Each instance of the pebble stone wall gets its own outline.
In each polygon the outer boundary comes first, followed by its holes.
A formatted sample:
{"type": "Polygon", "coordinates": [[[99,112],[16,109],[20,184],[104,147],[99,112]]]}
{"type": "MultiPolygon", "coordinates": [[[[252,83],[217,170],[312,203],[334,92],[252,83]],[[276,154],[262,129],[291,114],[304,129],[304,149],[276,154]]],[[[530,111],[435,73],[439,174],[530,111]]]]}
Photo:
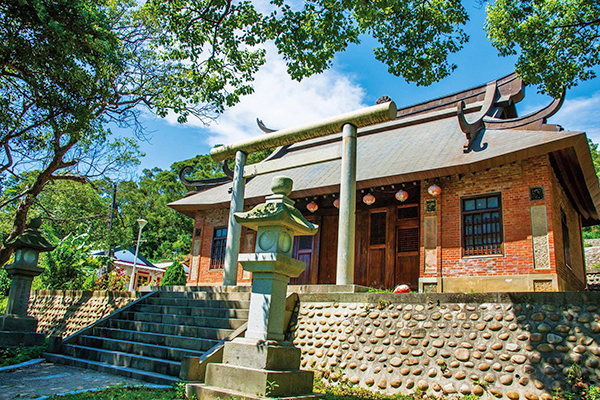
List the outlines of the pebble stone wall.
{"type": "Polygon", "coordinates": [[[139,297],[139,293],[102,291],[61,291],[40,290],[31,292],[28,314],[38,318],[38,332],[48,335],[57,335],[64,338],[91,324],[133,301],[139,297]]]}
{"type": "Polygon", "coordinates": [[[300,295],[296,318],[291,325],[291,339],[302,351],[302,368],[328,371],[332,381],[342,380],[374,390],[380,390],[389,394],[408,394],[417,390],[432,392],[437,395],[470,394],[509,399],[550,400],[557,389],[566,387],[566,376],[574,363],[579,365],[588,382],[595,383],[600,379],[600,313],[598,309],[600,293],[459,294],[422,294],[403,295],[381,294],[354,294],[300,295]]]}

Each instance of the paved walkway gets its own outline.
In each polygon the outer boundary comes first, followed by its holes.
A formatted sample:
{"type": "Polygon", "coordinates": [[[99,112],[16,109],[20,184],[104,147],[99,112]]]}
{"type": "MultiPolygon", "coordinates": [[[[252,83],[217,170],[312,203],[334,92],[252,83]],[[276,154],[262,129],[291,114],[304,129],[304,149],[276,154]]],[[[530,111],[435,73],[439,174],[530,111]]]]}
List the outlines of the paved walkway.
{"type": "Polygon", "coordinates": [[[147,382],[115,375],[70,366],[41,363],[11,372],[0,373],[0,400],[25,399],[31,399],[81,390],[92,389],[119,384],[134,385],[149,385],[147,382]]]}

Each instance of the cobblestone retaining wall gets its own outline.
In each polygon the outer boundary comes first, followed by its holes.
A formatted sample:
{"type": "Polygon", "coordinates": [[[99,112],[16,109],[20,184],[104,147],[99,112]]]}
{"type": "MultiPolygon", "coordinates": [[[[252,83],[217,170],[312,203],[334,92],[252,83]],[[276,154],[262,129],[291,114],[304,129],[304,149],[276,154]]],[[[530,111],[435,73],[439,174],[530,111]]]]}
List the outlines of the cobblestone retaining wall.
{"type": "Polygon", "coordinates": [[[31,293],[29,305],[29,314],[35,316],[38,320],[38,332],[66,337],[85,327],[135,300],[139,297],[139,293],[100,291],[60,291],[38,290],[31,293]]]}
{"type": "Polygon", "coordinates": [[[292,326],[293,343],[302,350],[302,367],[328,371],[332,380],[347,380],[351,383],[392,394],[429,390],[436,394],[472,394],[509,399],[550,400],[556,389],[566,387],[566,374],[577,363],[590,383],[600,382],[600,330],[600,293],[550,293],[426,294],[403,295],[381,294],[301,294],[296,319],[292,326]]]}

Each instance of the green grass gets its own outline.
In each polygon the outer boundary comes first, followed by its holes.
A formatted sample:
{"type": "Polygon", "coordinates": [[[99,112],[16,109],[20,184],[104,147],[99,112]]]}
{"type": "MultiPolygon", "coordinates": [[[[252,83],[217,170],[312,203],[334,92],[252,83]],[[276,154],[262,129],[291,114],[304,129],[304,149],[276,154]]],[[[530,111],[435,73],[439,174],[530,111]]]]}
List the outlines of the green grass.
{"type": "Polygon", "coordinates": [[[55,395],[49,398],[53,400],[168,400],[185,399],[184,392],[178,387],[174,387],[170,389],[155,389],[142,387],[113,386],[106,389],[92,392],[87,392],[75,394],[70,394],[62,396],[55,395]]]}
{"type": "MultiPolygon", "coordinates": [[[[331,379],[333,375],[317,373],[315,379],[314,391],[321,394],[323,400],[444,400],[449,398],[443,395],[436,395],[429,392],[421,392],[417,390],[414,394],[408,395],[397,394],[393,395],[387,395],[375,389],[370,390],[345,382],[336,382],[332,384],[331,379]],[[329,375],[330,382],[322,379],[323,375],[329,375]]],[[[130,387],[119,385],[96,391],[61,396],[55,395],[48,399],[53,400],[174,400],[185,399],[185,383],[181,382],[168,389],[155,389],[144,387],[130,387]]],[[[560,400],[600,400],[600,390],[594,386],[582,393],[565,393],[557,394],[553,399],[560,400]]],[[[474,395],[460,396],[460,400],[477,400],[481,398],[474,395]]]]}
{"type": "Polygon", "coordinates": [[[367,293],[393,293],[393,289],[385,289],[369,287],[367,291],[367,293]]]}
{"type": "Polygon", "coordinates": [[[0,348],[0,367],[18,364],[29,360],[37,358],[41,358],[42,353],[46,352],[47,346],[47,340],[43,345],[31,347],[4,348],[0,348]]]}

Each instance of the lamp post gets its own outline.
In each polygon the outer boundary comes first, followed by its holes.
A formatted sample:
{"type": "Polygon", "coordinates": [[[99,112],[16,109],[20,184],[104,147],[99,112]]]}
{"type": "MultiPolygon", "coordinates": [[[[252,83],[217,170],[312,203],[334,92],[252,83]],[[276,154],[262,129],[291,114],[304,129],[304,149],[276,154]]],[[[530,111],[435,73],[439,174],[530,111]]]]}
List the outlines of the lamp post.
{"type": "Polygon", "coordinates": [[[143,219],[138,219],[136,220],[139,226],[138,238],[137,241],[133,267],[129,285],[129,291],[133,291],[134,289],[135,273],[137,262],[139,250],[139,247],[141,236],[142,231],[144,227],[144,226],[149,222],[143,219]]]}

